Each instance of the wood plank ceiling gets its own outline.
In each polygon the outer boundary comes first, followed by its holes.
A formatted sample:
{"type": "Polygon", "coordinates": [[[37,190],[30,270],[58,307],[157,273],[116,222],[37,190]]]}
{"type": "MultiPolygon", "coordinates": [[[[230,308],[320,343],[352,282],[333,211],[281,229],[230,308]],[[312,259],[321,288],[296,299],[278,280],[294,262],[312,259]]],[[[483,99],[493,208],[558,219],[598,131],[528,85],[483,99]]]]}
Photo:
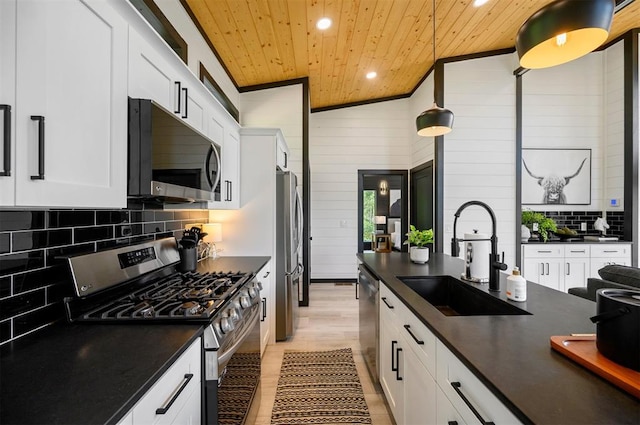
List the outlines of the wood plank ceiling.
{"type": "MultiPolygon", "coordinates": [[[[428,0],[181,0],[215,50],[238,88],[284,81],[304,77],[309,77],[311,107],[317,109],[410,94],[433,65],[432,29],[432,2],[428,0]],[[328,30],[319,31],[315,23],[322,17],[329,17],[334,23],[328,30]],[[364,77],[368,71],[376,71],[377,78],[369,80],[364,77]]],[[[514,47],[517,30],[527,18],[552,0],[490,0],[482,7],[473,7],[473,0],[436,0],[436,58],[453,57],[514,47]]],[[[640,1],[634,1],[614,15],[609,41],[633,28],[640,28],[640,1]]]]}

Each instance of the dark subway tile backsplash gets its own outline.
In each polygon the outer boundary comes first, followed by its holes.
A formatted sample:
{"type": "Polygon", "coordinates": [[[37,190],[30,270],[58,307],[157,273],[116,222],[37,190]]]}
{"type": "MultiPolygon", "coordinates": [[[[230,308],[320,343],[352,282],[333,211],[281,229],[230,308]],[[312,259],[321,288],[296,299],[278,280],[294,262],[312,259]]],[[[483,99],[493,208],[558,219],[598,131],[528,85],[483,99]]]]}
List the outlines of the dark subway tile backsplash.
{"type": "Polygon", "coordinates": [[[0,231],[32,230],[39,229],[43,229],[45,226],[45,211],[15,211],[0,211],[0,231]]]}
{"type": "Polygon", "coordinates": [[[59,320],[65,320],[63,298],[74,295],[66,258],[71,256],[139,243],[168,236],[181,237],[183,228],[188,224],[208,222],[208,210],[188,210],[170,211],[151,209],[146,205],[130,203],[127,209],[119,210],[48,210],[28,211],[0,210],[0,345],[59,320]]]}
{"type": "Polygon", "coordinates": [[[13,252],[44,248],[55,246],[68,245],[72,243],[72,234],[71,229],[63,229],[59,230],[49,230],[22,232],[14,232],[12,248],[13,252]]]}

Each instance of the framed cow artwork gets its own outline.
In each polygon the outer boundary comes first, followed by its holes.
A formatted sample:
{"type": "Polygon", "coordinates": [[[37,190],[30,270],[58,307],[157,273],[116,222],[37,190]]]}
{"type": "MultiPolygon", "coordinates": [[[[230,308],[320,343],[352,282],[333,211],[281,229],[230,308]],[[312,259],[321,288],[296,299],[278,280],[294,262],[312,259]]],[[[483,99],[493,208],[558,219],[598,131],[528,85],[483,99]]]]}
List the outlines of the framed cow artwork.
{"type": "Polygon", "coordinates": [[[522,204],[531,205],[591,205],[591,149],[522,149],[522,176],[521,180],[522,196],[522,204]]]}

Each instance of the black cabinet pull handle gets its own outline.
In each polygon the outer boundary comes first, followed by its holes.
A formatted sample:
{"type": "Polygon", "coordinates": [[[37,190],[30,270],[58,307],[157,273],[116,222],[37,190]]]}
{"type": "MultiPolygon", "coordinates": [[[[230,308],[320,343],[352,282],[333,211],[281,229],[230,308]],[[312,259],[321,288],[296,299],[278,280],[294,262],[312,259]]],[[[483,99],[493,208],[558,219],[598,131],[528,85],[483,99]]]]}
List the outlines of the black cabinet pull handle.
{"type": "Polygon", "coordinates": [[[269,276],[270,272],[271,271],[267,271],[265,275],[264,274],[263,279],[269,276]]]}
{"type": "Polygon", "coordinates": [[[382,300],[389,309],[394,309],[394,306],[391,305],[387,302],[386,297],[383,297],[381,298],[382,300]]]}
{"type": "Polygon", "coordinates": [[[38,121],[38,175],[32,175],[31,178],[33,180],[44,180],[45,176],[45,129],[44,124],[45,116],[30,116],[31,120],[38,121]]]}
{"type": "Polygon", "coordinates": [[[266,317],[267,299],[263,297],[262,300],[262,315],[261,322],[264,322],[266,318],[266,317]]]}
{"type": "Polygon", "coordinates": [[[456,421],[448,421],[447,425],[458,425],[458,422],[456,421]]]}
{"type": "Polygon", "coordinates": [[[410,325],[404,325],[404,327],[414,340],[418,345],[424,345],[424,341],[423,340],[419,340],[413,333],[410,328],[410,325]]]}
{"type": "Polygon", "coordinates": [[[393,365],[395,364],[394,360],[394,356],[396,352],[395,347],[398,342],[399,341],[392,341],[391,344],[391,371],[397,371],[397,365],[393,365]]]}
{"type": "Polygon", "coordinates": [[[156,409],[156,414],[160,415],[162,414],[166,414],[171,407],[174,402],[177,399],[193,377],[193,374],[185,374],[180,387],[175,390],[171,398],[166,405],[160,408],[156,409]]]}
{"type": "Polygon", "coordinates": [[[186,88],[182,88],[182,92],[183,91],[185,96],[184,103],[185,108],[184,109],[184,113],[182,116],[183,119],[187,119],[188,117],[188,89],[186,88]]]}
{"type": "Polygon", "coordinates": [[[4,120],[3,145],[3,169],[4,170],[0,171],[0,176],[11,176],[11,106],[6,104],[0,105],[0,109],[3,110],[4,120]]]}
{"type": "Polygon", "coordinates": [[[174,113],[176,114],[180,114],[181,112],[181,94],[182,90],[180,81],[175,81],[175,86],[177,86],[177,102],[174,102],[174,113]]]}
{"type": "Polygon", "coordinates": [[[396,374],[396,378],[398,381],[402,381],[404,379],[400,376],[399,359],[400,353],[404,350],[400,347],[396,349],[396,357],[397,361],[396,374]]]}
{"type": "Polygon", "coordinates": [[[480,422],[481,424],[486,425],[495,425],[492,421],[485,421],[484,419],[475,407],[471,403],[461,391],[461,382],[451,382],[451,385],[459,396],[461,397],[464,402],[469,408],[480,422]]]}

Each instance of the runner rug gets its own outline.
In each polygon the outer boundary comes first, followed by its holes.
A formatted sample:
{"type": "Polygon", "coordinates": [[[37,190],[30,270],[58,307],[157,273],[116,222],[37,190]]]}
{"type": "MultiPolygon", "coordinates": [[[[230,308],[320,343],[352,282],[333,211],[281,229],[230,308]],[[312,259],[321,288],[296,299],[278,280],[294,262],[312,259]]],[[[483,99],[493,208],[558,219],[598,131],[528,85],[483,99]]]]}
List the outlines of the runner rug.
{"type": "Polygon", "coordinates": [[[285,352],[276,392],[271,421],[271,425],[334,424],[372,424],[350,347],[331,351],[311,352],[285,352]]]}

